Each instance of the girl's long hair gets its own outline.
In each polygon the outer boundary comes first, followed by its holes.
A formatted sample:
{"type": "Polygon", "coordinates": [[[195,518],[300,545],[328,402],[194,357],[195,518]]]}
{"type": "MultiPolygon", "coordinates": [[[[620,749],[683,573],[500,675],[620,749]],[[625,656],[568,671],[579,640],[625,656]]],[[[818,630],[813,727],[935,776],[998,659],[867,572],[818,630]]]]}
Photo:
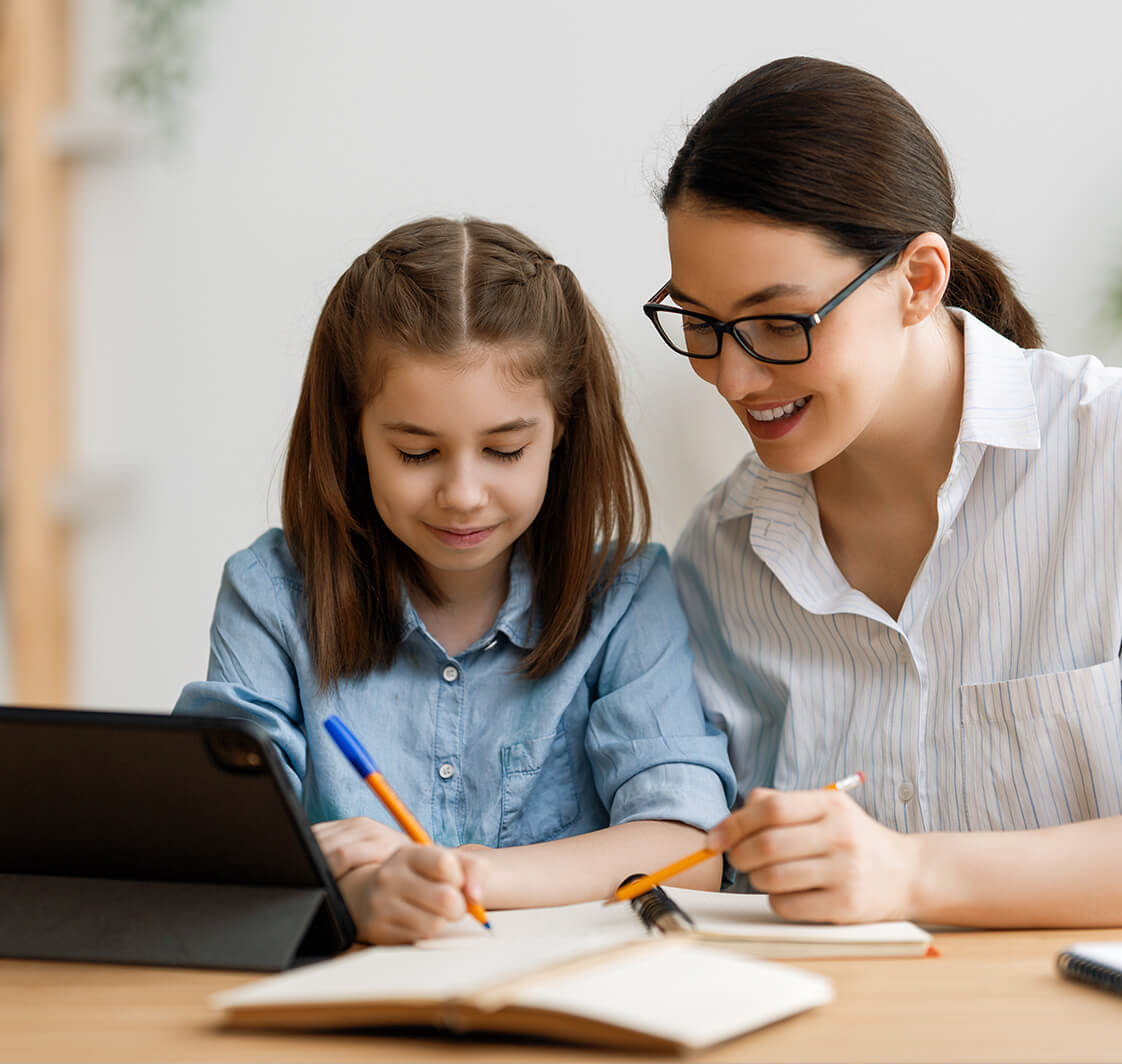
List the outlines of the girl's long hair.
{"type": "Polygon", "coordinates": [[[956,212],[952,177],[944,154],[933,134],[912,106],[883,80],[853,67],[815,58],[791,57],[769,63],[740,78],[714,100],[690,130],[671,167],[660,200],[665,212],[688,197],[710,207],[757,213],[784,223],[816,229],[841,251],[860,255],[868,265],[925,231],[940,234],[950,246],[952,268],[943,303],[965,309],[1022,347],[1035,348],[1043,343],[1037,323],[1018,298],[1000,262],[990,252],[953,231],[956,212]]]}
{"type": "Polygon", "coordinates": [[[613,580],[626,560],[648,542],[650,524],[649,499],[636,452],[623,418],[619,381],[606,333],[572,272],[512,227],[476,219],[430,218],[396,228],[353,262],[331,290],[316,326],[291,432],[284,475],[282,517],[287,543],[304,580],[307,637],[321,686],[392,665],[403,629],[403,587],[412,586],[436,602],[440,596],[417,557],[386,528],[374,505],[359,427],[361,412],[381,386],[389,351],[414,350],[455,361],[475,345],[514,344],[518,352],[510,369],[520,379],[541,379],[564,433],[553,454],[544,505],[522,539],[534,576],[533,610],[541,635],[522,663],[523,673],[536,679],[557,668],[586,630],[595,596],[613,580]]]}

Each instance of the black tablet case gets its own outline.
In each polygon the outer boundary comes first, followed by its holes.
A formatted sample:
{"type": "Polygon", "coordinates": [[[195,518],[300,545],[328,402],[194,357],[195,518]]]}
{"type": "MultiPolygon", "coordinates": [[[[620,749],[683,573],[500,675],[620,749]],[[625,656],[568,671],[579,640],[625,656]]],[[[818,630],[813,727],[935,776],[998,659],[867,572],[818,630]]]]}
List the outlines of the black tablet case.
{"type": "Polygon", "coordinates": [[[344,949],[354,939],[354,926],[268,738],[258,726],[241,719],[0,707],[0,956],[275,971],[344,949]]]}

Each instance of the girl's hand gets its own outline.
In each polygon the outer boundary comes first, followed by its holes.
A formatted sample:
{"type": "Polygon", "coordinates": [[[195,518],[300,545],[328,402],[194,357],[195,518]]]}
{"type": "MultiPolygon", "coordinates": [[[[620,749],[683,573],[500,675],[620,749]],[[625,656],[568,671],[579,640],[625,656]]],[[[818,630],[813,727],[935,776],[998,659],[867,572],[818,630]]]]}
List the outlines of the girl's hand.
{"type": "Polygon", "coordinates": [[[465,916],[467,899],[481,903],[487,872],[487,860],[481,856],[434,846],[424,846],[407,842],[381,863],[360,865],[339,879],[340,890],[355,922],[359,938],[372,944],[404,944],[436,935],[446,923],[456,921],[465,916]]]}
{"type": "Polygon", "coordinates": [[[743,806],[710,830],[705,846],[725,852],[732,866],[749,874],[753,889],[769,893],[771,906],[778,915],[789,920],[843,923],[910,918],[919,867],[918,839],[889,830],[871,818],[846,794],[827,789],[789,792],[758,788],[751,792],[743,806]]]}
{"type": "Polygon", "coordinates": [[[380,864],[409,842],[408,837],[401,832],[366,817],[354,817],[317,823],[311,826],[333,876],[338,880],[357,867],[367,864],[380,864]]]}

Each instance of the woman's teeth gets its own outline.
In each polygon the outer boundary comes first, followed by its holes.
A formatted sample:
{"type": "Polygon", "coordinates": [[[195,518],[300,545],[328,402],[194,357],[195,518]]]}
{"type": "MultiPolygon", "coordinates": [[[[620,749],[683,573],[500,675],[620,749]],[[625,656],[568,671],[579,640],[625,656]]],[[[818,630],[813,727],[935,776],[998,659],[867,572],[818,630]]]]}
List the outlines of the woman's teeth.
{"type": "Polygon", "coordinates": [[[803,397],[785,405],[769,409],[759,410],[747,409],[748,414],[756,421],[770,421],[791,415],[797,409],[801,409],[807,402],[809,398],[803,397]]]}

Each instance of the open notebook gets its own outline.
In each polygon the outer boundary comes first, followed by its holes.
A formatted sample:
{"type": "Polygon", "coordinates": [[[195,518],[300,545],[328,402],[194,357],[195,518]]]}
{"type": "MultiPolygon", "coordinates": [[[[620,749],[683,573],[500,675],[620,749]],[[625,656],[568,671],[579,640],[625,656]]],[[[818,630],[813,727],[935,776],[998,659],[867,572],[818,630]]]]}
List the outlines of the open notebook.
{"type": "Polygon", "coordinates": [[[230,1025],[273,1027],[342,1027],[425,1024],[461,1030],[488,1030],[648,1051],[697,1050],[832,1000],[831,983],[817,974],[752,958],[749,954],[810,957],[923,955],[931,937],[910,922],[838,926],[788,923],[773,915],[764,896],[663,888],[694,923],[692,930],[664,934],[651,931],[629,904],[594,903],[489,913],[493,931],[487,932],[468,916],[438,937],[411,947],[377,947],[253,983],[212,998],[230,1025]]]}
{"type": "MultiPolygon", "coordinates": [[[[831,982],[818,974],[709,949],[681,935],[635,940],[629,935],[580,935],[529,939],[498,935],[490,941],[467,936],[434,941],[427,947],[374,947],[272,977],[215,996],[211,1003],[224,1010],[230,1026],[326,1028],[431,1025],[462,1032],[479,1030],[524,1035],[645,1052],[677,1052],[710,1046],[833,1000],[831,982]]],[[[494,922],[506,914],[490,914],[494,922]]]]}

